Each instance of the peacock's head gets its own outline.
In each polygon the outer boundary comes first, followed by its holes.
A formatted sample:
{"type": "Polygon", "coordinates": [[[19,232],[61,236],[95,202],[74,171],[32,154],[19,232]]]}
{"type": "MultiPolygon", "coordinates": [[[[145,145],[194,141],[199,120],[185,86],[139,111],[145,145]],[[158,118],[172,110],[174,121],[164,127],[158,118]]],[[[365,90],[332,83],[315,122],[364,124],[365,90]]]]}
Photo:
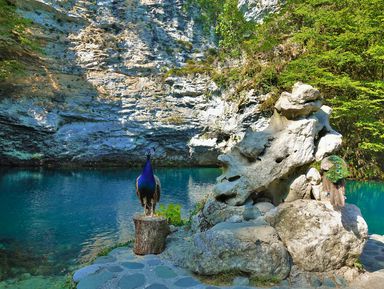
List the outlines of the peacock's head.
{"type": "Polygon", "coordinates": [[[154,147],[147,149],[146,152],[147,159],[151,159],[149,158],[154,154],[156,149],[154,148],[156,147],[154,147]]]}

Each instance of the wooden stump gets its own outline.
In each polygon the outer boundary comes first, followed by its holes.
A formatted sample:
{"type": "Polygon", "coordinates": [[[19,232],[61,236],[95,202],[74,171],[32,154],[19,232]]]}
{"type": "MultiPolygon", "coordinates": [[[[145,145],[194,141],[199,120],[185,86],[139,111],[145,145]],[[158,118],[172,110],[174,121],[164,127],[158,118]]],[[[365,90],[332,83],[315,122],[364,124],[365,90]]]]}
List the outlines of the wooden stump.
{"type": "Polygon", "coordinates": [[[135,236],[134,253],[138,255],[154,254],[158,254],[164,251],[165,247],[165,240],[167,236],[170,232],[169,227],[167,221],[165,217],[155,216],[153,217],[141,215],[137,215],[133,218],[135,226],[135,236]]]}

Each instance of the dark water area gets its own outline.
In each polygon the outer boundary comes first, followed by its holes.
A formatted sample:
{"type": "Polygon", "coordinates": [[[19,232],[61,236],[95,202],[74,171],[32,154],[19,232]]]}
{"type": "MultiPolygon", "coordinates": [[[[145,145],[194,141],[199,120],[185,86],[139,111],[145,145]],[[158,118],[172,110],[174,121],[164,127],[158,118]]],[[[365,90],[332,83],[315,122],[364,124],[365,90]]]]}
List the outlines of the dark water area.
{"type": "MultiPolygon", "coordinates": [[[[132,218],[135,213],[143,212],[135,193],[135,180],[141,171],[134,169],[118,169],[51,170],[47,169],[0,169],[0,288],[64,288],[64,276],[75,269],[82,263],[89,261],[103,248],[128,241],[133,238],[133,227],[132,218]]],[[[181,203],[183,216],[188,216],[188,211],[212,189],[220,170],[211,168],[188,168],[164,169],[155,170],[162,183],[161,204],[181,203]]],[[[384,234],[384,183],[348,181],[347,186],[347,202],[357,204],[368,224],[370,233],[384,234]]]]}

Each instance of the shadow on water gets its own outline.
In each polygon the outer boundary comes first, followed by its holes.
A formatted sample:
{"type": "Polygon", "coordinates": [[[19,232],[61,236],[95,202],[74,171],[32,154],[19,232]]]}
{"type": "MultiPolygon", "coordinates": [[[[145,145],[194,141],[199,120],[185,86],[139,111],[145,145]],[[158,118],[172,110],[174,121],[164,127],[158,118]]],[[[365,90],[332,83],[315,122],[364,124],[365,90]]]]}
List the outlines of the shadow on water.
{"type": "MultiPolygon", "coordinates": [[[[103,248],[130,240],[133,236],[133,227],[132,218],[135,213],[143,211],[135,194],[135,180],[141,170],[131,169],[106,169],[60,170],[38,169],[0,169],[0,275],[2,280],[17,277],[25,273],[33,275],[47,276],[64,275],[77,267],[79,263],[89,261],[103,248]]],[[[189,209],[210,191],[220,170],[205,168],[199,169],[161,169],[155,170],[162,183],[162,193],[160,204],[178,203],[182,205],[184,215],[187,215],[189,209]]]]}

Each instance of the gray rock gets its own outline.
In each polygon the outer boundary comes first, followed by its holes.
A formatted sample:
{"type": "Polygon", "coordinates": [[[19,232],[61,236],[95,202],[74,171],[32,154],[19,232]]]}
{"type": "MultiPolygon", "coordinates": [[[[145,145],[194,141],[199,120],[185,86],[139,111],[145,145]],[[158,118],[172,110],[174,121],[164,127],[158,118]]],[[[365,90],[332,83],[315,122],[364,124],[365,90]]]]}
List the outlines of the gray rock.
{"type": "Polygon", "coordinates": [[[307,176],[311,179],[306,183],[304,175],[294,182],[297,177],[297,171],[315,160],[316,151],[324,155],[333,150],[326,149],[319,151],[319,133],[325,128],[327,139],[330,134],[339,136],[329,125],[329,111],[327,106],[321,106],[319,91],[308,85],[296,82],[291,93],[283,93],[276,105],[277,110],[272,117],[268,127],[261,131],[248,130],[242,140],[227,153],[219,156],[219,160],[223,163],[225,169],[223,174],[218,178],[218,182],[213,190],[213,196],[219,201],[231,205],[240,206],[251,200],[257,202],[268,199],[277,205],[285,199],[292,200],[311,197],[311,185],[317,185],[319,181],[318,175],[315,176],[313,171],[307,176]],[[297,110],[285,110],[284,103],[294,106],[297,110]],[[289,187],[292,183],[291,192],[289,195],[289,187]]]}
{"type": "Polygon", "coordinates": [[[306,179],[310,182],[311,185],[319,185],[321,181],[321,176],[319,172],[316,168],[310,168],[307,173],[306,175],[306,179]]]}
{"type": "Polygon", "coordinates": [[[276,207],[272,204],[268,202],[258,202],[260,203],[256,203],[254,206],[258,208],[262,215],[263,215],[272,209],[276,207]]]}
{"type": "Polygon", "coordinates": [[[336,132],[330,132],[332,133],[327,133],[327,134],[320,138],[315,156],[317,161],[321,161],[325,156],[330,155],[334,153],[340,149],[342,144],[342,135],[336,132]]]}
{"type": "MultiPolygon", "coordinates": [[[[214,188],[214,195],[218,200],[222,200],[231,205],[242,205],[253,195],[256,197],[261,193],[269,197],[275,204],[279,204],[287,193],[287,187],[279,188],[276,182],[293,173],[300,167],[313,161],[315,147],[314,142],[316,135],[315,125],[317,121],[309,119],[304,119],[293,121],[286,121],[276,114],[271,121],[269,130],[274,131],[274,139],[268,144],[268,148],[264,155],[258,159],[254,160],[249,160],[234,147],[231,152],[225,155],[220,155],[219,160],[223,163],[226,168],[218,183],[214,188]]],[[[253,132],[255,135],[259,132],[253,132]]]]}
{"type": "Polygon", "coordinates": [[[238,277],[234,278],[232,285],[233,284],[235,286],[248,286],[250,282],[249,279],[250,278],[244,277],[238,277]]]}
{"type": "Polygon", "coordinates": [[[275,229],[267,225],[251,222],[233,223],[223,222],[218,224],[206,231],[196,234],[189,238],[183,238],[172,240],[167,244],[167,248],[163,254],[167,258],[173,261],[178,265],[189,269],[198,274],[210,275],[232,271],[239,271],[261,277],[275,276],[283,279],[287,276],[290,270],[290,266],[289,255],[279,239],[275,229]]]}
{"type": "Polygon", "coordinates": [[[285,202],[291,202],[300,199],[310,199],[311,188],[311,184],[307,181],[306,175],[302,175],[295,179],[290,186],[288,195],[285,199],[285,202]]]}
{"type": "Polygon", "coordinates": [[[317,111],[321,108],[322,104],[320,100],[320,95],[319,91],[315,89],[311,86],[297,82],[293,87],[292,93],[283,92],[275,105],[275,107],[281,114],[289,119],[294,119],[300,117],[307,116],[312,113],[317,111]]]}
{"type": "Polygon", "coordinates": [[[204,206],[201,212],[193,219],[192,224],[192,228],[194,232],[199,231],[204,231],[208,229],[221,222],[223,222],[231,218],[236,218],[238,222],[243,219],[243,215],[245,210],[245,206],[233,206],[214,200],[208,200],[204,206]]]}
{"type": "Polygon", "coordinates": [[[329,203],[323,203],[311,200],[298,200],[296,201],[282,204],[274,210],[267,214],[265,218],[277,231],[279,236],[287,248],[295,264],[300,268],[306,271],[314,271],[321,272],[338,269],[344,266],[352,266],[362,251],[368,236],[368,230],[366,222],[361,215],[360,211],[356,206],[348,204],[340,211],[335,211],[329,203]]]}

